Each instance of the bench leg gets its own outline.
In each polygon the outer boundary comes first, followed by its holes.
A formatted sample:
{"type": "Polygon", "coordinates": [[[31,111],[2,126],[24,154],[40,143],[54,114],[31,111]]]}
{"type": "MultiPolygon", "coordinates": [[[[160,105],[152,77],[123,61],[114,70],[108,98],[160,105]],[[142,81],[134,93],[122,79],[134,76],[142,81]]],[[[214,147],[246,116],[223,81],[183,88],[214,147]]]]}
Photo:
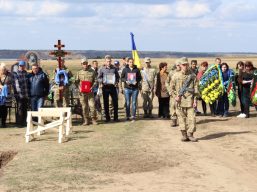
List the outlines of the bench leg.
{"type": "Polygon", "coordinates": [[[27,144],[30,140],[30,132],[32,125],[33,127],[32,121],[32,117],[31,113],[28,112],[27,121],[27,125],[25,139],[27,144]]]}
{"type": "Polygon", "coordinates": [[[64,125],[63,124],[59,126],[59,132],[58,143],[62,143],[64,139],[64,125]]]}
{"type": "Polygon", "coordinates": [[[70,124],[68,119],[67,122],[65,124],[65,135],[68,136],[70,132],[70,125],[69,127],[70,124]]]}
{"type": "MultiPolygon", "coordinates": [[[[41,116],[39,117],[38,118],[38,123],[43,124],[44,121],[43,120],[41,116]]],[[[40,136],[41,134],[40,130],[39,132],[38,130],[37,135],[40,136]]],[[[42,127],[40,126],[38,126],[38,129],[42,127]]]]}
{"type": "MultiPolygon", "coordinates": [[[[44,120],[44,117],[43,119],[40,115],[39,120],[38,122],[42,124],[43,126],[45,121],[44,120]]],[[[40,131],[37,133],[40,137],[40,135],[45,134],[46,131],[44,129],[43,131],[40,131]]],[[[38,126],[38,128],[43,128],[40,126],[38,126]]]]}

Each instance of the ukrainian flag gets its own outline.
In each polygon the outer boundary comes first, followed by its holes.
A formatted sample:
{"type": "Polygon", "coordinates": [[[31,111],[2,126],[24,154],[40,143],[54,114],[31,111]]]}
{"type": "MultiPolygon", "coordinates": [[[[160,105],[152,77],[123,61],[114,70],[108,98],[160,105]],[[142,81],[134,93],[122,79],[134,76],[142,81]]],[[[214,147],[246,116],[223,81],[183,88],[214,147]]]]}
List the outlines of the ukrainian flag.
{"type": "Polygon", "coordinates": [[[132,48],[132,56],[134,60],[134,64],[139,68],[141,68],[141,64],[140,60],[136,47],[134,39],[134,35],[131,31],[130,36],[131,34],[132,48]]]}

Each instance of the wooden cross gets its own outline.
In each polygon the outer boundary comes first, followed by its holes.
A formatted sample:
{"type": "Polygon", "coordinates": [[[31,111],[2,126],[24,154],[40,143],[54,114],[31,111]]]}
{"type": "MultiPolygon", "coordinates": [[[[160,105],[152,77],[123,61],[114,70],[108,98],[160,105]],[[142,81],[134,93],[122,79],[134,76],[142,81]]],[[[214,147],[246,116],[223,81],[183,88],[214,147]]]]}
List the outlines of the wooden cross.
{"type": "Polygon", "coordinates": [[[63,58],[67,55],[70,54],[70,53],[63,50],[61,49],[66,46],[63,44],[61,44],[61,40],[58,40],[58,43],[55,45],[53,46],[59,50],[56,50],[49,53],[49,54],[54,56],[57,57],[59,68],[60,70],[61,68],[62,64],[61,66],[62,58],[63,58]]]}
{"type": "MultiPolygon", "coordinates": [[[[60,71],[62,68],[62,58],[63,58],[67,55],[71,53],[69,52],[67,52],[61,49],[66,46],[63,44],[61,44],[61,40],[58,40],[58,41],[57,45],[55,45],[53,46],[59,50],[55,50],[49,53],[49,55],[52,55],[56,57],[58,61],[58,66],[60,71]]],[[[59,98],[62,99],[63,91],[63,89],[59,89],[59,98]]],[[[61,85],[58,86],[63,88],[63,86],[59,86],[61,85]]]]}

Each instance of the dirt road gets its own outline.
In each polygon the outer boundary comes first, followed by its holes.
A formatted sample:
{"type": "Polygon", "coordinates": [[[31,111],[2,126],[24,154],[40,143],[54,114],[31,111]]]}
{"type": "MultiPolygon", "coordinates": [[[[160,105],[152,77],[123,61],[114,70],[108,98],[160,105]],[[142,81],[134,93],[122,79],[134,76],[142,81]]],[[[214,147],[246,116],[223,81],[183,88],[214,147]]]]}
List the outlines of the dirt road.
{"type": "Polygon", "coordinates": [[[142,120],[134,122],[123,122],[116,124],[104,124],[94,127],[85,128],[78,126],[74,128],[75,132],[70,141],[64,144],[58,145],[56,134],[47,134],[38,140],[25,145],[23,136],[24,130],[20,129],[14,129],[10,131],[0,130],[0,144],[4,149],[17,150],[19,154],[4,168],[4,172],[0,180],[1,191],[64,191],[125,192],[143,191],[150,192],[168,192],[172,191],[185,192],[257,192],[257,112],[253,111],[252,119],[239,119],[235,117],[222,118],[216,117],[197,117],[197,130],[196,135],[199,139],[198,143],[180,142],[180,133],[178,128],[171,128],[169,120],[142,120]]]}
{"type": "Polygon", "coordinates": [[[244,119],[230,118],[210,118],[204,119],[198,116],[198,130],[197,135],[200,140],[198,143],[185,143],[179,142],[180,133],[177,128],[169,128],[169,122],[160,120],[149,122],[141,133],[141,137],[138,141],[137,145],[146,150],[148,154],[155,153],[156,161],[149,160],[152,165],[152,170],[144,172],[138,172],[130,174],[117,174],[104,177],[110,177],[114,180],[113,183],[101,188],[96,187],[97,191],[150,191],[154,192],[159,191],[163,192],[178,191],[204,192],[208,191],[221,192],[256,192],[257,190],[257,133],[257,124],[256,117],[248,120],[244,119]]]}

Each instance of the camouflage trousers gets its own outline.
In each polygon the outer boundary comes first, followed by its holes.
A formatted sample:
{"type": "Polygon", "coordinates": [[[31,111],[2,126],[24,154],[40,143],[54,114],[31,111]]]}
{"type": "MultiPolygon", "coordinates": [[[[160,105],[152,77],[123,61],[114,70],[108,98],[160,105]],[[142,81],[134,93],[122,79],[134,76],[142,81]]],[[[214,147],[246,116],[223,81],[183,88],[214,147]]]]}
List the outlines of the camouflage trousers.
{"type": "Polygon", "coordinates": [[[176,111],[177,105],[176,101],[171,97],[170,102],[170,113],[171,117],[175,117],[177,115],[176,111]]]}
{"type": "Polygon", "coordinates": [[[83,117],[87,118],[91,118],[91,117],[96,120],[97,118],[96,110],[95,106],[94,93],[80,93],[79,95],[79,99],[82,106],[82,111],[83,117]],[[91,111],[91,116],[90,114],[91,111]]]}
{"type": "Polygon", "coordinates": [[[178,120],[179,122],[179,126],[180,130],[183,130],[188,132],[189,133],[194,133],[196,130],[196,123],[195,112],[193,107],[185,108],[187,107],[180,107],[178,106],[176,111],[177,111],[178,120]]]}
{"type": "Polygon", "coordinates": [[[55,85],[53,89],[54,93],[54,106],[57,107],[69,107],[70,101],[70,96],[69,87],[67,86],[62,89],[64,90],[61,90],[61,94],[62,96],[60,99],[60,93],[59,86],[57,85],[55,85]]]}
{"type": "Polygon", "coordinates": [[[150,112],[153,108],[153,96],[152,92],[148,91],[142,91],[143,103],[143,110],[150,110],[150,112]]]}

